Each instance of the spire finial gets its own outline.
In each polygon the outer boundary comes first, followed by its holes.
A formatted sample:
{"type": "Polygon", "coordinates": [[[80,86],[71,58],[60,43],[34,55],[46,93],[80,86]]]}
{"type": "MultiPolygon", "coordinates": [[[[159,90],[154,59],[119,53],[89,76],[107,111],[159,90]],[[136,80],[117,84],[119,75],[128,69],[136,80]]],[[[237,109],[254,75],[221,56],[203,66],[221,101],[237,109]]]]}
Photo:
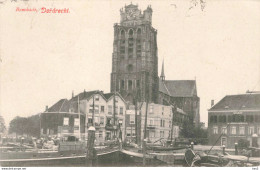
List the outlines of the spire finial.
{"type": "Polygon", "coordinates": [[[164,67],[164,59],[163,59],[161,72],[161,76],[160,77],[163,82],[165,80],[164,67]]]}

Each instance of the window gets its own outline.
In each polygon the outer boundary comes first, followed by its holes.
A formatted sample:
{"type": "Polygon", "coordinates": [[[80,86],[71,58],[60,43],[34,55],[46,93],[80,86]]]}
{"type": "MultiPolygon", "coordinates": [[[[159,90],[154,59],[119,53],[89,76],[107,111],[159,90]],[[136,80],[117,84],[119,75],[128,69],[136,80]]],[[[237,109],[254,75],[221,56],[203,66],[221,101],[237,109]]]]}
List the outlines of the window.
{"type": "Polygon", "coordinates": [[[155,120],[151,119],[149,120],[149,124],[147,125],[152,126],[154,125],[154,121],[155,120]]]}
{"type": "Polygon", "coordinates": [[[67,126],[65,125],[69,125],[69,118],[65,117],[64,116],[63,125],[67,126]]]}
{"type": "Polygon", "coordinates": [[[155,132],[153,131],[149,131],[149,138],[154,138],[155,136],[155,132]]]}
{"type": "Polygon", "coordinates": [[[218,134],[218,128],[219,127],[215,126],[213,128],[213,134],[218,134]]]}
{"type": "Polygon", "coordinates": [[[101,112],[104,112],[104,106],[101,106],[101,112]]]}
{"type": "Polygon", "coordinates": [[[228,122],[231,122],[232,120],[232,116],[230,115],[228,115],[228,122]]]}
{"type": "Polygon", "coordinates": [[[141,30],[142,29],[138,28],[137,33],[138,36],[141,36],[141,30]]]}
{"type": "Polygon", "coordinates": [[[140,88],[140,80],[137,80],[137,88],[140,88]]]}
{"type": "Polygon", "coordinates": [[[260,127],[257,128],[258,135],[260,135],[260,127]]]}
{"type": "Polygon", "coordinates": [[[232,122],[236,122],[235,117],[235,115],[232,115],[232,122]]]}
{"type": "Polygon", "coordinates": [[[226,123],[226,116],[224,115],[220,116],[219,117],[219,122],[226,123]]]}
{"type": "MultiPolygon", "coordinates": [[[[115,122],[115,125],[118,125],[118,119],[116,118],[112,120],[116,121],[115,122]]],[[[114,122],[113,121],[113,123],[114,123],[114,122]]]]}
{"type": "Polygon", "coordinates": [[[254,115],[246,115],[246,122],[248,122],[252,123],[254,119],[253,116],[254,115]]]}
{"type": "Polygon", "coordinates": [[[92,123],[92,118],[88,118],[88,123],[92,123]]]}
{"type": "Polygon", "coordinates": [[[130,124],[135,124],[135,115],[130,115],[130,124]]]}
{"type": "Polygon", "coordinates": [[[110,124],[108,125],[112,124],[111,120],[112,119],[107,117],[107,124],[110,124]]]}
{"type": "Polygon", "coordinates": [[[129,36],[133,36],[133,30],[131,28],[129,31],[129,36]]]}
{"type": "Polygon", "coordinates": [[[115,103],[117,103],[119,99],[118,96],[114,96],[116,97],[113,99],[115,99],[115,103]]]}
{"type": "Polygon", "coordinates": [[[212,116],[210,116],[210,123],[214,123],[213,122],[214,117],[212,116]]]}
{"type": "Polygon", "coordinates": [[[149,111],[150,114],[153,114],[153,108],[154,110],[153,105],[150,105],[149,108],[150,108],[149,111]]]}
{"type": "Polygon", "coordinates": [[[99,138],[102,138],[103,136],[103,132],[101,131],[99,131],[99,138]]]}
{"type": "Polygon", "coordinates": [[[89,105],[89,113],[93,113],[93,105],[91,105],[93,104],[89,105]]]}
{"type": "Polygon", "coordinates": [[[98,123],[99,125],[100,120],[99,122],[99,117],[94,117],[95,123],[98,123]]]}
{"type": "Polygon", "coordinates": [[[240,115],[240,121],[243,122],[244,122],[244,115],[240,115]]]}
{"type": "Polygon", "coordinates": [[[227,134],[227,128],[226,127],[222,127],[222,129],[221,133],[223,134],[227,134]]]}
{"type": "Polygon", "coordinates": [[[121,38],[124,39],[125,37],[125,31],[123,30],[121,30],[121,38]]]}
{"type": "Polygon", "coordinates": [[[160,131],[160,137],[163,138],[164,138],[164,131],[160,131]]]}
{"type": "Polygon", "coordinates": [[[125,89],[124,85],[125,87],[124,80],[121,80],[121,87],[120,85],[121,89],[125,89]]]}
{"type": "Polygon", "coordinates": [[[120,107],[120,115],[123,115],[123,107],[120,107]]]}
{"type": "Polygon", "coordinates": [[[255,115],[255,122],[260,122],[260,115],[255,115]]]}
{"type": "Polygon", "coordinates": [[[104,124],[104,117],[100,117],[100,125],[103,126],[104,124]]]}
{"type": "Polygon", "coordinates": [[[133,65],[131,64],[130,63],[127,67],[128,72],[132,72],[133,70],[133,65]]]}
{"type": "Polygon", "coordinates": [[[123,124],[123,120],[121,119],[120,120],[119,118],[118,123],[121,127],[123,124]]]}
{"type": "Polygon", "coordinates": [[[233,126],[231,128],[231,134],[236,134],[236,128],[237,127],[233,126]]]}
{"type": "Polygon", "coordinates": [[[240,135],[244,135],[245,133],[245,127],[239,127],[239,133],[240,135]]]}
{"type": "Polygon", "coordinates": [[[222,137],[221,139],[221,143],[222,147],[223,145],[228,146],[226,145],[227,143],[227,138],[226,137],[222,137]]]}
{"type": "Polygon", "coordinates": [[[99,105],[95,105],[95,114],[99,113],[99,105]]]}
{"type": "Polygon", "coordinates": [[[108,108],[108,114],[112,114],[112,105],[109,105],[108,108]]]}
{"type": "Polygon", "coordinates": [[[118,106],[115,106],[115,115],[119,114],[118,113],[118,106]]]}
{"type": "Polygon", "coordinates": [[[163,120],[161,119],[160,125],[161,127],[165,127],[165,120],[163,120]]]}
{"type": "Polygon", "coordinates": [[[95,95],[95,101],[99,101],[99,95],[95,95]]]}
{"type": "Polygon", "coordinates": [[[79,118],[75,118],[74,121],[74,126],[79,126],[79,118]]]}
{"type": "Polygon", "coordinates": [[[132,80],[128,80],[128,89],[131,90],[132,90],[132,80]]]}
{"type": "Polygon", "coordinates": [[[248,129],[248,133],[249,135],[253,135],[254,133],[254,127],[252,126],[251,125],[248,129]]]}

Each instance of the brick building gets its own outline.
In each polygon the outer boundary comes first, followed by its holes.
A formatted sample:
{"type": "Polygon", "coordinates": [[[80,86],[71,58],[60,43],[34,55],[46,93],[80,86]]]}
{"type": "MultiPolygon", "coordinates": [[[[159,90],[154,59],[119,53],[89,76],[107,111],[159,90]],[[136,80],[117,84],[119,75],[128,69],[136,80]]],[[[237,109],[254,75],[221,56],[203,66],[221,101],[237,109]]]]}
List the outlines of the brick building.
{"type": "Polygon", "coordinates": [[[79,137],[79,129],[81,133],[81,135],[85,133],[85,115],[81,113],[78,113],[78,105],[77,103],[70,100],[64,99],[59,100],[59,101],[49,108],[46,108],[46,111],[40,114],[41,135],[53,136],[54,135],[61,137],[61,136],[72,135],[79,137]],[[80,120],[79,122],[79,118],[80,116],[80,120]]]}
{"type": "Polygon", "coordinates": [[[217,141],[217,145],[225,145],[229,148],[234,148],[234,144],[238,142],[239,139],[244,139],[249,141],[252,147],[252,137],[254,134],[259,137],[257,139],[258,146],[260,146],[260,93],[246,93],[248,94],[231,95],[227,95],[216,104],[212,103],[213,106],[208,110],[208,116],[209,144],[213,145],[217,141]],[[216,140],[220,137],[218,141],[216,140]]]}

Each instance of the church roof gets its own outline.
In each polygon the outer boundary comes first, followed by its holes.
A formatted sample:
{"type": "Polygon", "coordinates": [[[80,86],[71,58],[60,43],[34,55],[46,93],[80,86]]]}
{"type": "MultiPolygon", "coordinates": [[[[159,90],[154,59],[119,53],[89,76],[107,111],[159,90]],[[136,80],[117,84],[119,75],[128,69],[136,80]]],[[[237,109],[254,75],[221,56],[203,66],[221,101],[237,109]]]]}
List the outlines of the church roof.
{"type": "Polygon", "coordinates": [[[196,81],[194,80],[166,80],[162,81],[160,78],[159,85],[159,91],[166,94],[171,96],[174,97],[188,97],[197,96],[196,83],[196,81]]]}
{"type": "Polygon", "coordinates": [[[260,110],[260,93],[247,93],[247,94],[229,95],[226,96],[222,99],[210,109],[208,110],[211,111],[230,110],[260,110]]]}

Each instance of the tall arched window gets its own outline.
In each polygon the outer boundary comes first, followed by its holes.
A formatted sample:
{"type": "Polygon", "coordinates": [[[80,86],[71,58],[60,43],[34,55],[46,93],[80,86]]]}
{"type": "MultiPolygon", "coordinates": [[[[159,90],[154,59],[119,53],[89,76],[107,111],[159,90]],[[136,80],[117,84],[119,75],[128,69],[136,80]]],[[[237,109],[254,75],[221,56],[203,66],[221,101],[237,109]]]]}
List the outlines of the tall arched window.
{"type": "Polygon", "coordinates": [[[128,57],[131,58],[133,57],[133,42],[134,44],[133,39],[133,31],[131,28],[129,31],[128,46],[128,57]]]}
{"type": "Polygon", "coordinates": [[[132,72],[133,70],[133,65],[131,64],[130,63],[127,67],[128,72],[132,72]]]}
{"type": "Polygon", "coordinates": [[[141,40],[141,30],[140,27],[137,31],[137,35],[136,46],[136,55],[137,57],[141,57],[141,47],[142,49],[141,43],[142,45],[141,40]]]}
{"type": "Polygon", "coordinates": [[[121,38],[120,43],[120,54],[121,58],[124,58],[125,54],[125,31],[123,30],[121,30],[120,35],[121,38]]]}

